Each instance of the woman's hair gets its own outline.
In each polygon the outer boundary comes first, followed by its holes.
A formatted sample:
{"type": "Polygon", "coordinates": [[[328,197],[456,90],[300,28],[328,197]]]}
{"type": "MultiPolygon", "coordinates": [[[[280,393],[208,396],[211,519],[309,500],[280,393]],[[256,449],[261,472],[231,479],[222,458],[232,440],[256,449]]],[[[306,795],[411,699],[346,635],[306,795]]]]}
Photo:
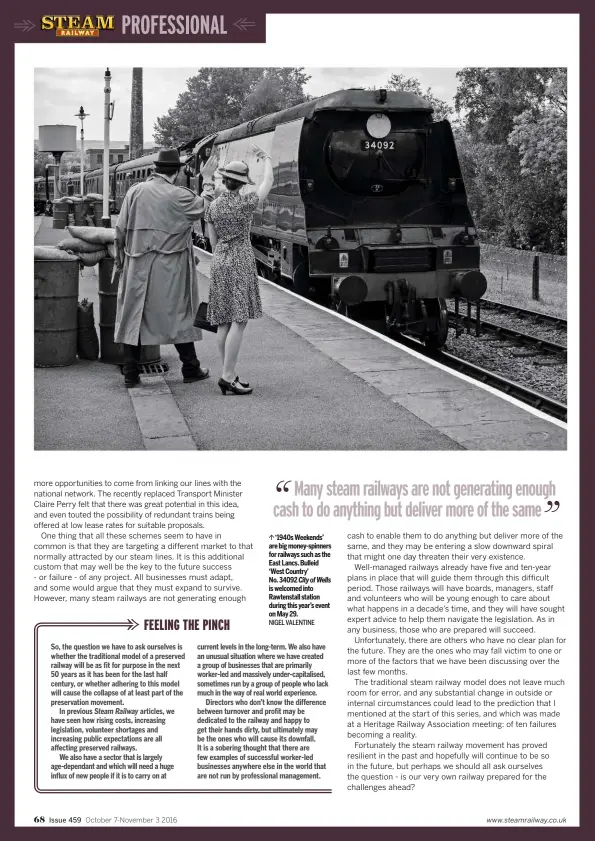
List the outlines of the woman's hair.
{"type": "Polygon", "coordinates": [[[228,188],[235,191],[239,189],[244,186],[244,182],[234,179],[228,176],[224,176],[223,180],[228,188]]]}

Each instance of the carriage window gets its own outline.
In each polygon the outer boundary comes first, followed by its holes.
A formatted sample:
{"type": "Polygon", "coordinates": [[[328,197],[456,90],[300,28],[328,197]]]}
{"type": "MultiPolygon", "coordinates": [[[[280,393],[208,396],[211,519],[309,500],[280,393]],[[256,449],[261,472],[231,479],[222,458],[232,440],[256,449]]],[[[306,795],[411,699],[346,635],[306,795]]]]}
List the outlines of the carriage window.
{"type": "Polygon", "coordinates": [[[326,151],[327,164],[335,181],[341,188],[354,195],[367,196],[383,196],[399,194],[417,179],[424,177],[425,137],[424,133],[411,131],[391,132],[382,139],[371,138],[363,129],[350,129],[333,132],[330,136],[326,151]]]}

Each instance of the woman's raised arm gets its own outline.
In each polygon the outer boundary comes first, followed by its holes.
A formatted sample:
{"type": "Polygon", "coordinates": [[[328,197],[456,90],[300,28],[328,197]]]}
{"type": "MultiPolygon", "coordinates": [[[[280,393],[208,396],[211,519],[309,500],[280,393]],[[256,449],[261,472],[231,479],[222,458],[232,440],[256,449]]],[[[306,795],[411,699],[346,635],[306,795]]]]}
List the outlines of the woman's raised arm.
{"type": "Polygon", "coordinates": [[[256,190],[260,204],[264,201],[268,195],[273,185],[273,172],[271,156],[261,148],[253,144],[252,150],[258,159],[264,159],[264,177],[262,182],[256,190]]]}

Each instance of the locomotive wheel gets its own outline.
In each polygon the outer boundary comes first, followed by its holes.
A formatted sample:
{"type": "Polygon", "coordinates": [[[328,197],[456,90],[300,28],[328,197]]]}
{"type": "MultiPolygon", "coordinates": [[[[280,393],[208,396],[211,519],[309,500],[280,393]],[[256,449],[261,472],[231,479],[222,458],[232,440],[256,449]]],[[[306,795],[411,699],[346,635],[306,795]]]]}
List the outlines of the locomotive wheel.
{"type": "Polygon", "coordinates": [[[425,344],[428,348],[435,349],[440,349],[446,344],[448,333],[448,311],[445,298],[425,300],[429,315],[437,319],[437,327],[425,337],[425,344]]]}

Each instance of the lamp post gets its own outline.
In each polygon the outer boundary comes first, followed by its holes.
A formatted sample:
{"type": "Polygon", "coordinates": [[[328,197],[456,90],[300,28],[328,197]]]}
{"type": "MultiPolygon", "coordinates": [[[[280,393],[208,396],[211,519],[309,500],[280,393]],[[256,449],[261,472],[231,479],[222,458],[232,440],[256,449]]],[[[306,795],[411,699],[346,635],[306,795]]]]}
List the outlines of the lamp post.
{"type": "Polygon", "coordinates": [[[78,113],[74,115],[80,119],[81,123],[80,137],[81,137],[80,166],[80,187],[81,197],[84,197],[84,157],[85,153],[84,146],[84,119],[90,114],[86,114],[82,105],[81,105],[78,113]]]}
{"type": "Polygon", "coordinates": [[[109,178],[110,156],[109,146],[110,126],[110,122],[113,117],[113,103],[110,104],[111,82],[111,73],[107,67],[104,77],[104,92],[105,96],[104,103],[104,147],[103,180],[103,213],[102,222],[103,226],[107,228],[111,227],[111,218],[109,210],[109,178]]]}

